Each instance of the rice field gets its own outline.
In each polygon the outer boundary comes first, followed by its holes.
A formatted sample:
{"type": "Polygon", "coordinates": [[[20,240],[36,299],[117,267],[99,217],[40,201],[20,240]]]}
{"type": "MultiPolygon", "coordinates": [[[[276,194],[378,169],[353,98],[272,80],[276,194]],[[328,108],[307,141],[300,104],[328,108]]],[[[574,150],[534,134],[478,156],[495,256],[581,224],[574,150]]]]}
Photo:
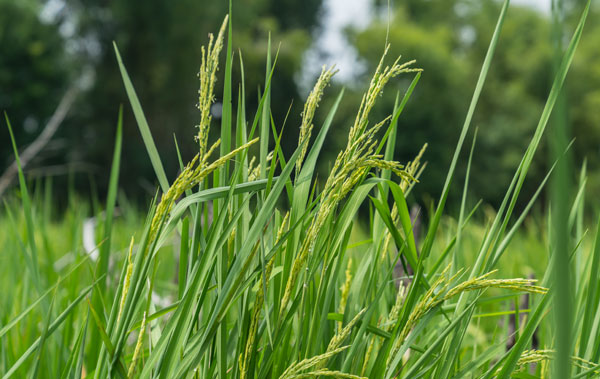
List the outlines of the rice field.
{"type": "MultiPolygon", "coordinates": [[[[72,195],[64,213],[53,204],[52,184],[47,181],[30,182],[19,168],[19,188],[0,206],[0,373],[2,377],[125,378],[587,378],[600,377],[600,222],[585,207],[585,167],[575,188],[568,187],[567,142],[553,136],[553,164],[532,198],[522,199],[521,189],[556,106],[587,19],[589,1],[558,62],[553,84],[537,126],[500,206],[492,210],[484,201],[468,198],[469,168],[462,187],[462,202],[456,215],[445,208],[461,152],[470,152],[467,168],[471,163],[476,139],[468,140],[471,122],[499,40],[509,1],[504,2],[446,176],[445,187],[431,208],[418,210],[407,198],[420,182],[427,180],[426,147],[410,162],[393,161],[397,123],[423,73],[415,61],[388,56],[387,47],[347,131],[347,143],[332,163],[327,178],[315,175],[319,155],[344,94],[342,90],[331,108],[318,107],[336,68],[324,67],[304,105],[297,149],[287,156],[279,146],[287,131],[271,119],[271,81],[277,66],[277,53],[266,56],[265,81],[257,109],[246,109],[244,80],[233,84],[232,66],[243,66],[242,56],[232,53],[232,25],[228,17],[202,50],[198,96],[197,155],[186,162],[182,156],[179,176],[169,182],[132,81],[115,45],[115,53],[130,103],[160,188],[144,210],[119,193],[122,136],[122,109],[118,118],[108,196],[90,201],[72,195]],[[371,120],[369,116],[385,86],[401,77],[413,80],[384,120],[371,120]],[[221,125],[210,116],[216,87],[224,86],[221,125]],[[532,215],[546,189],[550,195],[550,206],[532,215]],[[316,111],[328,115],[322,125],[314,125],[316,111]],[[209,140],[209,128],[219,128],[220,139],[209,140]],[[216,82],[216,70],[224,70],[224,82],[216,82]]],[[[18,163],[18,141],[12,140],[18,163]]]]}

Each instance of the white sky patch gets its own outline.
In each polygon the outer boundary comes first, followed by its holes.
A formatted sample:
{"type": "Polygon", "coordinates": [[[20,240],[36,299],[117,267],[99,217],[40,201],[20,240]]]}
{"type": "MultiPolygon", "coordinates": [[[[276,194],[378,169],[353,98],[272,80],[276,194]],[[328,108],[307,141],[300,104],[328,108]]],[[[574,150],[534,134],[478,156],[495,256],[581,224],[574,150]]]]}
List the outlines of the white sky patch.
{"type": "Polygon", "coordinates": [[[320,21],[321,27],[318,33],[314,37],[313,45],[305,54],[303,69],[300,75],[299,81],[303,90],[308,93],[312,87],[313,83],[320,72],[322,66],[335,64],[339,72],[335,75],[334,80],[349,82],[364,70],[364,65],[360,61],[356,51],[347,40],[344,34],[344,29],[349,27],[364,29],[369,25],[373,18],[373,14],[371,4],[373,0],[324,0],[322,16],[320,21]]]}
{"type": "Polygon", "coordinates": [[[538,9],[543,12],[549,14],[551,9],[551,0],[514,0],[514,4],[525,5],[538,9]]]}

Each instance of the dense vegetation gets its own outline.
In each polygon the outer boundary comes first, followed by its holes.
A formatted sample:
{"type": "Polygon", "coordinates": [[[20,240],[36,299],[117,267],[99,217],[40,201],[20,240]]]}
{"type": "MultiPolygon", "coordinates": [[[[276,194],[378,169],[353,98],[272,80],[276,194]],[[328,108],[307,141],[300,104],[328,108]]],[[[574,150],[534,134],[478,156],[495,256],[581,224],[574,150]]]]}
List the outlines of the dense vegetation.
{"type": "MultiPolygon", "coordinates": [[[[216,37],[211,36],[201,55],[198,126],[194,133],[197,152],[189,161],[178,149],[179,175],[169,180],[126,66],[115,45],[119,72],[160,189],[143,215],[118,192],[123,148],[130,140],[123,137],[123,111],[119,112],[106,198],[88,205],[71,192],[69,211],[57,216],[50,181],[29,183],[19,166],[19,194],[4,202],[0,215],[2,258],[0,286],[0,371],[4,377],[103,377],[380,378],[404,377],[461,378],[595,377],[600,374],[600,226],[588,232],[585,226],[594,215],[585,214],[585,168],[574,192],[569,186],[569,151],[562,119],[553,120],[552,163],[528,197],[522,193],[552,113],[561,116],[561,91],[581,38],[590,7],[588,2],[563,53],[558,47],[554,79],[539,119],[494,212],[469,197],[476,137],[467,139],[507,16],[508,0],[500,11],[451,160],[443,176],[443,190],[427,215],[411,214],[410,193],[428,180],[424,145],[406,162],[395,161],[400,123],[422,78],[418,62],[396,58],[387,43],[348,129],[347,138],[324,177],[316,171],[327,135],[344,102],[343,89],[329,107],[319,106],[336,69],[325,66],[303,106],[296,147],[289,154],[281,148],[289,126],[273,119],[273,74],[282,63],[267,49],[266,78],[255,109],[247,104],[243,55],[233,56],[232,24],[227,17],[216,37]],[[387,84],[401,78],[411,82],[404,93],[397,92],[391,114],[379,118],[373,111],[387,84]],[[210,130],[215,124],[211,111],[218,82],[222,84],[223,108],[216,143],[210,130]],[[527,218],[549,180],[552,208],[548,212],[527,218]],[[447,216],[446,205],[454,182],[459,182],[458,218],[447,216]],[[464,178],[456,178],[463,151],[467,152],[464,178]],[[240,73],[241,82],[234,83],[234,66],[240,73]],[[318,124],[316,114],[324,113],[323,122],[318,124]],[[220,64],[224,80],[216,79],[220,64]],[[535,278],[518,278],[533,272],[535,278]]],[[[17,162],[19,154],[8,114],[6,120],[17,162]]]]}

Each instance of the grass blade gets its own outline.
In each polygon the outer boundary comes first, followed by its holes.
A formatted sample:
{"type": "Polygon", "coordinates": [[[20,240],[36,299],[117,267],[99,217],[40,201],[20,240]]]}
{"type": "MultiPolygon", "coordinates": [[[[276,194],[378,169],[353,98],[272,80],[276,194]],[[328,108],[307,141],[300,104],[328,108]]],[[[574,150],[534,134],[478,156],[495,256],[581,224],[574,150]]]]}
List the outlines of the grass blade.
{"type": "Polygon", "coordinates": [[[115,42],[113,43],[115,52],[119,67],[126,91],[132,107],[133,112],[135,117],[147,151],[156,175],[162,190],[164,194],[168,191],[169,185],[164,168],[154,141],[148,124],[130,78],[123,63],[119,52],[115,42]]]}

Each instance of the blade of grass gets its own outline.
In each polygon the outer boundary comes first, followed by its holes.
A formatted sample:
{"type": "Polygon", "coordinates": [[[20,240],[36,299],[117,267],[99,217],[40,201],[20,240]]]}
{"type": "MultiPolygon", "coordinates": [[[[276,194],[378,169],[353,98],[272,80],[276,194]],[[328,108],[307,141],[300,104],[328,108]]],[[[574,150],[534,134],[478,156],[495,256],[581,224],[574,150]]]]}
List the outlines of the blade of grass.
{"type": "Polygon", "coordinates": [[[81,328],[70,355],[67,364],[64,369],[61,378],[64,379],[80,379],[82,376],[83,361],[85,348],[85,343],[87,332],[87,328],[89,317],[89,311],[86,316],[86,320],[84,324],[81,328]]]}
{"type": "MultiPolygon", "coordinates": [[[[264,101],[261,106],[261,112],[262,116],[260,130],[260,149],[259,153],[260,175],[260,179],[265,179],[267,172],[267,159],[269,144],[269,134],[270,122],[269,122],[271,113],[270,106],[271,92],[271,88],[268,82],[271,79],[267,77],[265,85],[265,91],[263,95],[264,101]]],[[[271,34],[269,33],[267,48],[266,69],[266,76],[268,77],[272,69],[271,64],[271,34]]]]}
{"type": "Polygon", "coordinates": [[[30,261],[32,269],[32,278],[37,291],[40,295],[42,292],[42,286],[40,278],[37,247],[34,236],[34,231],[33,214],[31,202],[25,179],[21,165],[16,143],[10,122],[8,116],[5,111],[5,119],[10,136],[16,163],[17,163],[18,175],[22,202],[27,228],[27,238],[29,249],[28,257],[30,261]]]}
{"type": "Polygon", "coordinates": [[[439,225],[442,213],[444,209],[460,153],[470,126],[472,118],[474,113],[495,53],[496,48],[505,19],[510,0],[505,0],[502,7],[499,17],[481,69],[475,89],[461,132],[453,158],[451,162],[438,205],[433,220],[430,225],[424,245],[421,252],[427,257],[433,244],[435,233],[439,225]]]}
{"type": "Polygon", "coordinates": [[[48,334],[48,330],[51,320],[53,306],[56,298],[56,290],[55,290],[51,299],[43,329],[42,333],[40,337],[40,341],[37,356],[35,360],[35,365],[33,371],[32,377],[36,378],[38,375],[40,364],[42,360],[48,334]]]}
{"type": "Polygon", "coordinates": [[[119,51],[115,42],[113,42],[115,53],[123,81],[130,103],[147,151],[163,193],[167,192],[169,188],[169,183],[157,149],[155,144],[148,124],[130,78],[122,61],[119,51]]]}
{"type": "MultiPolygon", "coordinates": [[[[114,358],[115,352],[114,346],[111,342],[110,338],[107,334],[102,321],[97,313],[94,309],[91,303],[88,298],[88,303],[89,309],[95,322],[104,345],[108,351],[110,355],[114,358]]],[[[120,359],[118,363],[118,368],[119,374],[123,377],[127,377],[125,369],[120,359]]]]}
{"type": "MultiPolygon", "coordinates": [[[[122,125],[123,107],[120,105],[118,117],[112,165],[110,173],[108,192],[106,202],[104,221],[103,240],[104,242],[100,248],[98,262],[96,269],[96,278],[108,273],[109,259],[111,243],[112,229],[119,177],[122,142],[122,125]]],[[[90,356],[98,356],[100,346],[99,339],[100,337],[97,331],[92,329],[90,339],[90,356]]],[[[104,295],[106,291],[108,281],[99,282],[98,291],[94,293],[92,301],[95,307],[101,309],[100,297],[104,295]]],[[[94,369],[94,362],[91,362],[90,369],[94,369]]]]}
{"type": "MultiPolygon", "coordinates": [[[[68,306],[49,326],[46,334],[46,338],[52,334],[65,320],[69,314],[73,311],[75,307],[92,289],[103,277],[98,279],[92,284],[80,292],[79,296],[68,305],[68,306]]],[[[2,379],[9,379],[24,362],[28,358],[35,352],[40,345],[41,337],[38,337],[10,368],[4,375],[2,379]]]]}

